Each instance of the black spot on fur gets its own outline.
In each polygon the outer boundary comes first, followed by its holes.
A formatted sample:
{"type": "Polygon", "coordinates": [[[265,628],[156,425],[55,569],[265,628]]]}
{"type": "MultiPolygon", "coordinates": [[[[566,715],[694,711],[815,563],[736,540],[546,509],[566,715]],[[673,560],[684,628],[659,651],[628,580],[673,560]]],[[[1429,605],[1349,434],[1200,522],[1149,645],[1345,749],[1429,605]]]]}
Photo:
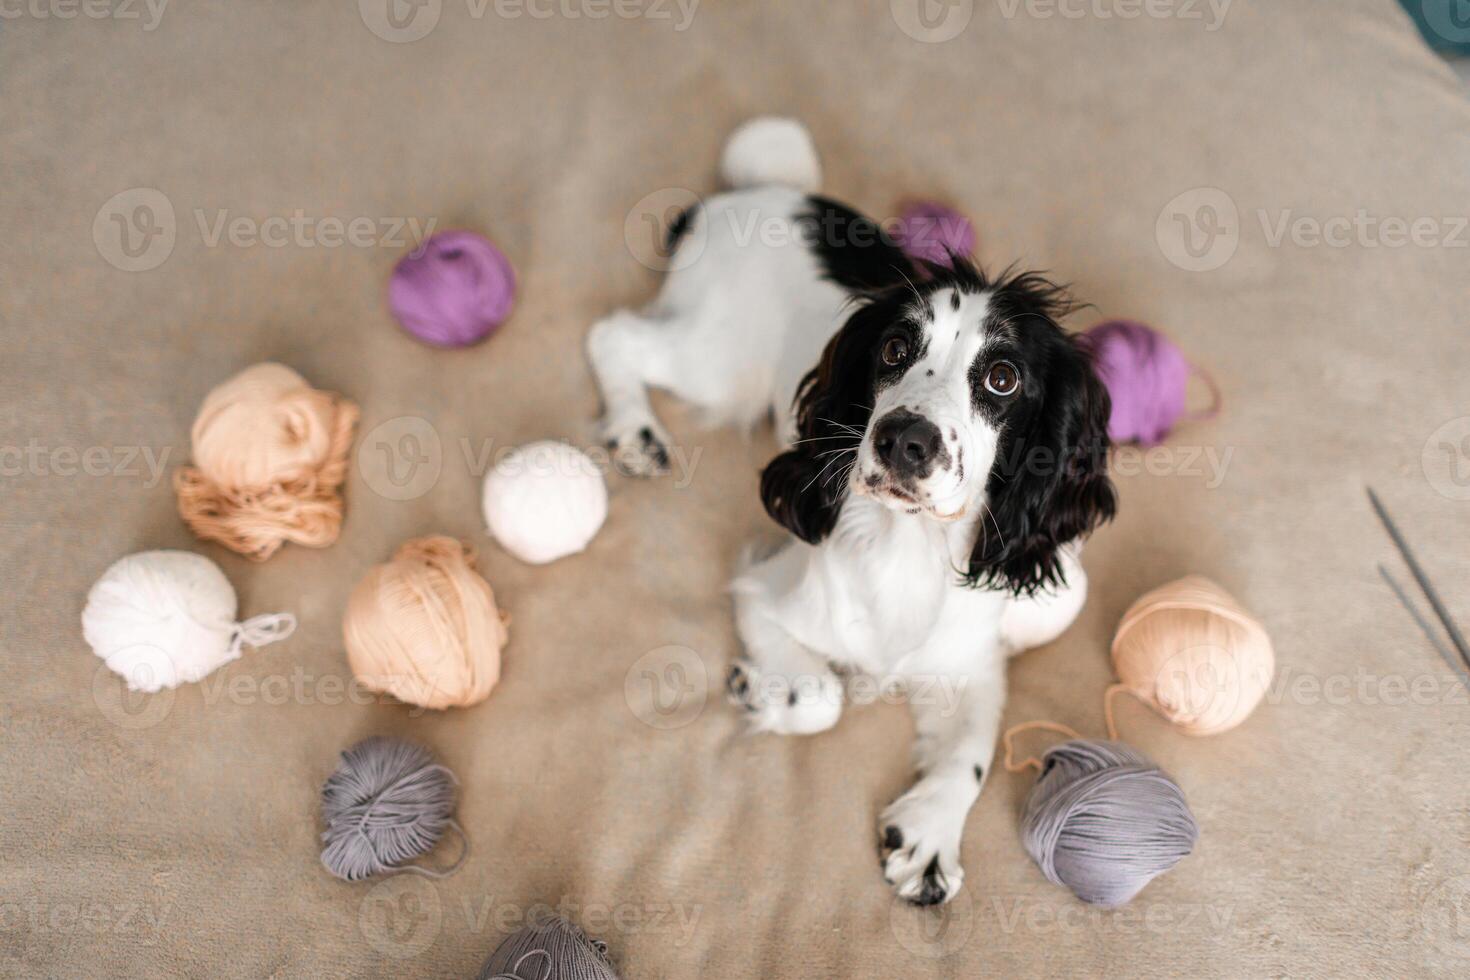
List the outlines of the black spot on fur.
{"type": "Polygon", "coordinates": [[[885,828],[883,842],[884,847],[891,850],[896,850],[902,848],[904,841],[902,832],[896,825],[890,825],[885,828]]]}
{"type": "Polygon", "coordinates": [[[957,311],[960,309],[961,301],[960,295],[958,291],[953,291],[951,294],[951,298],[950,307],[952,311],[957,311]]]}
{"type": "Polygon", "coordinates": [[[675,216],[668,229],[665,242],[665,249],[666,255],[672,255],[682,239],[688,232],[699,207],[698,201],[687,208],[682,210],[675,216]]]}
{"type": "Polygon", "coordinates": [[[649,427],[644,427],[639,430],[640,442],[645,451],[649,453],[660,467],[666,467],[670,464],[667,450],[656,438],[649,427]]]}
{"type": "Polygon", "coordinates": [[[974,768],[974,772],[977,783],[983,782],[984,774],[984,770],[982,766],[976,765],[974,768]]]}
{"type": "Polygon", "coordinates": [[[926,867],[923,876],[923,882],[918,896],[913,899],[913,904],[920,906],[936,905],[944,901],[948,894],[947,889],[939,876],[939,858],[936,854],[926,867]]]}
{"type": "Polygon", "coordinates": [[[727,673],[726,684],[727,692],[743,700],[748,690],[748,682],[745,672],[739,664],[733,664],[727,673]]]}

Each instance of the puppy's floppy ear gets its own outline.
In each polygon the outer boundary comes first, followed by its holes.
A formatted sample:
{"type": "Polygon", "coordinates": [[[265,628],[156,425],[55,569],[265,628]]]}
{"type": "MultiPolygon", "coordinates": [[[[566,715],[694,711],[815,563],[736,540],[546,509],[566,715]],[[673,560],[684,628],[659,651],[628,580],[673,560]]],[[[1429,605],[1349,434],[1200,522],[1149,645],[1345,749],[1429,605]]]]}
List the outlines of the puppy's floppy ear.
{"type": "Polygon", "coordinates": [[[1020,595],[1066,583],[1058,552],[1059,547],[1088,533],[1115,515],[1116,491],[1107,474],[1109,395],[1094,369],[1090,353],[1058,328],[1047,352],[1048,369],[1042,403],[1024,428],[1003,441],[986,487],[991,517],[981,521],[982,529],[971,556],[968,577],[971,584],[1005,588],[1020,595]]]}
{"type": "Polygon", "coordinates": [[[802,540],[815,545],[828,535],[835,524],[848,488],[846,470],[861,440],[871,413],[875,345],[892,312],[884,301],[876,299],[859,308],[830,340],[816,368],[804,377],[796,397],[798,442],[770,462],[761,475],[761,497],[769,516],[802,540]]]}

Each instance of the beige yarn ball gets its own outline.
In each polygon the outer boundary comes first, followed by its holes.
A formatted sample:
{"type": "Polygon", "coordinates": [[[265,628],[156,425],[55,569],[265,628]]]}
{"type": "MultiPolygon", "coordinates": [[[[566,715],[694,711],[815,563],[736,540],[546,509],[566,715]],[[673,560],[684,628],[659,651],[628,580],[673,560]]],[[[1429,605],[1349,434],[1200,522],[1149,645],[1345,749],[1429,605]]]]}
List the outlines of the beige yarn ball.
{"type": "Polygon", "coordinates": [[[314,389],[294,369],[269,361],[249,367],[209,392],[190,431],[195,465],[175,473],[180,514],[200,538],[216,541],[255,560],[265,560],[287,541],[323,548],[336,540],[344,513],[339,489],[346,476],[347,457],[358,412],[356,406],[331,393],[314,389]]]}
{"type": "Polygon", "coordinates": [[[471,706],[485,699],[499,680],[501,653],[508,639],[508,616],[498,610],[491,586],[474,570],[474,555],[458,541],[447,536],[432,536],[404,542],[390,562],[372,568],[353,590],[344,616],[343,633],[349,664],[357,680],[370,690],[386,693],[404,702],[434,709],[471,706]]]}
{"type": "Polygon", "coordinates": [[[1203,576],[1189,576],[1157,588],[1137,600],[1123,617],[1112,644],[1112,659],[1122,687],[1149,705],[1188,735],[1209,735],[1227,731],[1243,722],[1261,701],[1274,675],[1275,659],[1271,641],[1264,628],[1223,588],[1203,576]]]}

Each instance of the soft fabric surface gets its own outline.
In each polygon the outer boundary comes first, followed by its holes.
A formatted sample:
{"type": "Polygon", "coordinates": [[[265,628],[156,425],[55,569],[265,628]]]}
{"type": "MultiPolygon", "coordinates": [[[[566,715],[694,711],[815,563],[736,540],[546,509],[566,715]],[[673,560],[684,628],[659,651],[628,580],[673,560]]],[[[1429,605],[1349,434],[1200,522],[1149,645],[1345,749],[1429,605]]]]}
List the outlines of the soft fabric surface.
{"type": "Polygon", "coordinates": [[[1363,495],[1369,481],[1384,495],[1463,622],[1470,622],[1465,369],[1470,362],[1464,217],[1470,197],[1470,103],[1393,0],[1235,0],[1217,31],[1200,19],[1037,16],[1052,7],[976,0],[968,27],[942,44],[914,41],[907,2],[703,3],[684,32],[670,19],[502,16],[523,8],[444,1],[436,29],[411,44],[380,40],[354,4],[188,3],[134,19],[22,15],[0,22],[0,365],[3,484],[0,632],[0,973],[11,976],[466,976],[543,901],[606,942],[624,977],[933,977],[1035,974],[1232,976],[1464,972],[1470,953],[1463,754],[1470,704],[1374,571],[1397,562],[1363,495]],[[1180,428],[1161,455],[1120,454],[1121,515],[1086,551],[1094,589],[1080,620],[1060,641],[1014,662],[1007,724],[1043,716],[1100,735],[1111,630],[1138,594],[1190,571],[1219,580],[1272,630],[1279,681],[1247,724],[1218,738],[1190,739],[1129,703],[1122,737],[1179,780],[1202,827],[1197,851],[1119,912],[1093,912],[1042,877],[1020,847],[1016,826],[1030,778],[997,773],[967,823],[965,896],[939,914],[894,905],[876,864],[876,814],[909,784],[907,712],[888,703],[850,710],[835,730],[812,739],[747,738],[719,696],[670,705],[674,692],[717,686],[735,644],[724,584],[744,542],[772,531],[754,492],[772,437],[700,430],[690,413],[667,407],[686,462],[653,484],[613,477],[610,520],[586,552],[542,568],[514,561],[484,535],[477,494],[498,451],[535,438],[589,440],[597,403],[580,345],[595,317],[653,295],[637,202],[666,188],[712,191],[721,140],[742,119],[775,110],[805,119],[823,152],[827,191],[881,217],[913,198],[943,199],[975,219],[984,261],[1050,268],[1093,305],[1071,325],[1122,315],[1164,327],[1224,388],[1221,418],[1180,428]],[[263,565],[194,539],[178,518],[168,475],[189,460],[188,426],[212,386],[267,358],[363,406],[341,538],[326,551],[289,545],[263,565]],[[349,700],[339,621],[353,583],[407,538],[432,532],[467,539],[514,623],[500,686],[483,705],[440,713],[349,700]],[[146,548],[195,548],[219,562],[239,592],[242,616],[289,609],[301,618],[297,633],[175,693],[128,700],[83,642],[78,618],[89,585],[117,557],[146,548]],[[418,739],[463,780],[457,814],[474,846],[456,877],[345,884],[320,867],[318,793],[342,749],[373,733],[418,739]],[[335,237],[321,219],[371,218],[356,238],[393,237],[395,218],[486,231],[512,258],[522,288],[515,316],[484,346],[449,352],[421,345],[391,322],[384,293],[400,244],[307,247],[290,225],[298,213],[313,241],[335,237]],[[1427,220],[1462,247],[1313,244],[1280,222],[1358,215],[1427,220]],[[1183,199],[1189,215],[1239,229],[1235,254],[1185,252],[1167,204],[1194,188],[1220,188],[1238,207],[1238,224],[1204,191],[1183,199]],[[172,253],[120,250],[114,212],[144,230],[168,225],[159,194],[174,210],[172,253]]]}

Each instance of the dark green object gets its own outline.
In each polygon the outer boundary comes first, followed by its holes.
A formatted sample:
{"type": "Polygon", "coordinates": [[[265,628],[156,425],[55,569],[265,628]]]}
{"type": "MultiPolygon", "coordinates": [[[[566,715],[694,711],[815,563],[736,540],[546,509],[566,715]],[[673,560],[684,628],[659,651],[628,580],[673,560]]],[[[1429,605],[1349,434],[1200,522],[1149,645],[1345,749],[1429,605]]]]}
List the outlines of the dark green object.
{"type": "Polygon", "coordinates": [[[1470,54],[1470,0],[1400,0],[1403,6],[1413,18],[1427,42],[1433,47],[1440,50],[1470,54]]]}

